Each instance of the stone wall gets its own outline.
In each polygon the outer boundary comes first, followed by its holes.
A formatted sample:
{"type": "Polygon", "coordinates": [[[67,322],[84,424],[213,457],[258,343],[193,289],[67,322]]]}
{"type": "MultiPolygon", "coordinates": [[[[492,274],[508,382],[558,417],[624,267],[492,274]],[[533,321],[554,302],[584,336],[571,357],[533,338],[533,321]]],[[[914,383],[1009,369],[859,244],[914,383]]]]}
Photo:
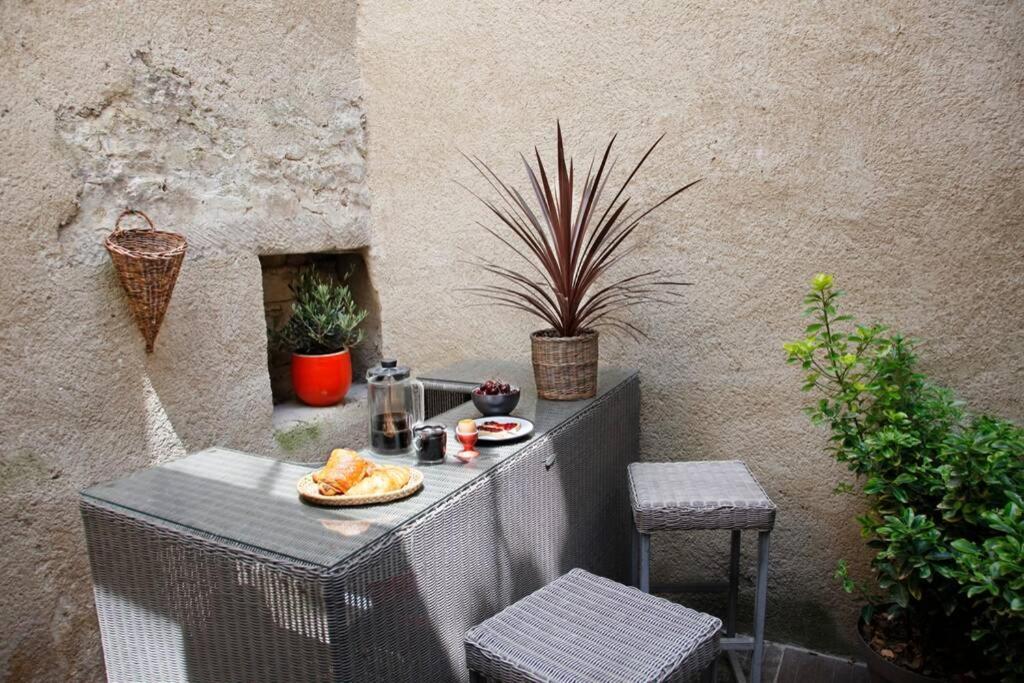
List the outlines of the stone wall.
{"type": "MultiPolygon", "coordinates": [[[[485,190],[458,152],[480,155],[505,177],[522,179],[516,153],[538,144],[550,156],[556,117],[580,159],[618,130],[624,162],[664,132],[668,137],[634,189],[639,203],[696,176],[706,180],[653,218],[642,235],[638,263],[680,271],[694,283],[680,307],[647,309],[636,317],[653,339],[642,345],[603,342],[603,361],[642,368],[645,459],[743,457],[782,507],[774,542],[770,638],[847,651],[856,604],[837,593],[830,573],[838,556],[861,557],[852,514],[858,503],[828,494],[843,473],[821,454],[825,438],[800,415],[799,378],[782,363],[781,342],[800,333],[799,300],[811,273],[836,271],[852,309],[928,340],[926,366],[980,409],[1024,418],[1024,301],[1021,294],[1024,116],[1020,106],[1024,20],[1019,3],[876,3],[869,8],[825,3],[646,3],[364,2],[310,2],[102,1],[79,4],[50,1],[0,3],[0,519],[3,531],[0,675],[8,680],[100,680],[103,671],[75,493],[84,487],[213,444],[296,458],[315,458],[329,446],[363,438],[359,401],[312,422],[304,411],[273,414],[259,256],[357,250],[367,258],[388,351],[417,368],[474,356],[527,359],[531,319],[468,307],[458,288],[478,281],[458,260],[493,247],[474,224],[486,214],[454,181],[485,190]],[[154,353],[147,356],[100,242],[126,204],[145,209],[161,227],[186,233],[191,247],[154,353]]],[[[723,539],[659,538],[653,559],[656,580],[724,569],[723,539]]]]}
{"type": "Polygon", "coordinates": [[[84,487],[215,443],[294,458],[319,456],[327,445],[362,437],[361,409],[312,423],[273,417],[259,255],[366,250],[371,246],[365,165],[367,149],[363,96],[355,53],[356,8],[352,2],[199,2],[158,0],[142,3],[0,2],[0,190],[0,444],[0,515],[3,531],[0,604],[0,680],[101,680],[103,671],[76,493],[84,487]],[[101,242],[125,204],[144,209],[161,228],[179,231],[189,239],[189,251],[153,354],[147,356],[101,242]]]}
{"type": "MultiPolygon", "coordinates": [[[[459,256],[505,252],[473,223],[495,221],[456,181],[492,195],[459,152],[479,156],[524,192],[529,188],[518,156],[538,145],[548,161],[554,156],[555,119],[560,118],[579,170],[618,131],[621,171],[663,132],[667,136],[633,188],[634,205],[646,205],[689,179],[705,180],[654,215],[640,233],[636,267],[661,267],[696,283],[677,307],[649,307],[634,318],[652,337],[644,344],[602,342],[602,361],[641,368],[644,459],[743,458],[781,507],[773,540],[769,637],[835,651],[849,652],[857,603],[840,594],[832,577],[837,558],[863,559],[854,514],[860,503],[829,493],[844,474],[824,456],[825,435],[803,417],[799,373],[785,365],[781,344],[802,334],[802,295],[815,271],[835,272],[850,310],[925,339],[924,364],[936,379],[958,389],[975,408],[1024,419],[1024,163],[1024,12],[1019,2],[740,2],[510,3],[497,0],[429,1],[407,4],[367,2],[362,10],[359,36],[372,148],[369,172],[375,233],[385,247],[378,256],[385,339],[403,349],[414,368],[448,357],[528,358],[528,333],[540,324],[515,313],[468,308],[459,287],[478,283],[481,274],[456,262],[459,256]]],[[[727,539],[689,535],[654,540],[654,580],[693,578],[702,573],[724,574],[727,539]]]]}

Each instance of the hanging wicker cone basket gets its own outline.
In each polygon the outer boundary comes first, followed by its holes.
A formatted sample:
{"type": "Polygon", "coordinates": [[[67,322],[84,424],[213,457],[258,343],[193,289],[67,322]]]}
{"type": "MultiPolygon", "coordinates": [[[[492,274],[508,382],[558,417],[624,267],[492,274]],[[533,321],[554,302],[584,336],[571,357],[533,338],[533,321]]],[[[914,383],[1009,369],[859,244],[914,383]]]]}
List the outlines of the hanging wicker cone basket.
{"type": "Polygon", "coordinates": [[[186,250],[187,244],[185,237],[179,234],[156,230],[146,213],[126,208],[117,218],[114,231],[107,236],[104,243],[110,255],[121,283],[127,295],[129,304],[136,322],[145,339],[147,352],[151,353],[154,348],[154,343],[169,303],[186,250]],[[121,229],[121,221],[131,215],[141,216],[146,222],[149,228],[135,229],[121,229]]]}
{"type": "Polygon", "coordinates": [[[598,369],[598,332],[587,330],[574,337],[557,337],[553,329],[531,333],[532,360],[538,396],[543,399],[554,400],[577,400],[596,396],[598,369]]]}

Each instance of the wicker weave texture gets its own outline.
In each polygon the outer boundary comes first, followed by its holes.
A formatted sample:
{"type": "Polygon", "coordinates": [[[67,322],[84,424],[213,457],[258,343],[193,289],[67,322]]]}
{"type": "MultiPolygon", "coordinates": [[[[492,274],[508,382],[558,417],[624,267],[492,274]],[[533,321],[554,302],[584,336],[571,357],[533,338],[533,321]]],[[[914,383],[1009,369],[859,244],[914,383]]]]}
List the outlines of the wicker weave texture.
{"type": "MultiPolygon", "coordinates": [[[[324,462],[293,464],[222,448],[213,448],[88,489],[82,496],[187,528],[330,569],[381,536],[419,516],[540,439],[569,420],[575,420],[592,402],[571,403],[539,401],[527,390],[517,412],[537,425],[533,436],[504,444],[481,446],[481,457],[468,467],[451,458],[444,464],[421,468],[425,485],[416,495],[381,506],[351,508],[343,512],[311,507],[298,500],[294,483],[324,462]]],[[[477,414],[471,403],[461,403],[438,419],[448,425],[477,414]]],[[[597,402],[631,375],[607,368],[602,375],[602,393],[597,402]]],[[[389,464],[416,466],[416,456],[370,456],[389,464]]],[[[545,456],[552,461],[567,451],[548,449],[545,456]]]]}
{"type": "Polygon", "coordinates": [[[465,681],[467,676],[463,638],[469,628],[576,566],[623,580],[627,574],[630,522],[623,470],[637,451],[639,432],[639,388],[636,379],[603,396],[575,418],[531,443],[526,449],[398,532],[392,542],[383,543],[343,566],[326,590],[331,633],[360,635],[336,640],[335,667],[341,681],[465,681]],[[550,469],[543,463],[558,454],[550,469]]]}
{"type": "Polygon", "coordinates": [[[531,349],[534,374],[538,395],[542,398],[552,400],[575,400],[593,397],[597,390],[598,356],[598,332],[587,331],[577,336],[568,338],[548,335],[553,330],[543,330],[531,334],[531,349]]]}
{"type": "MultiPolygon", "coordinates": [[[[421,514],[480,474],[467,468],[436,466],[422,468],[425,488],[414,495],[385,505],[349,508],[345,510],[307,505],[300,500],[294,484],[314,468],[310,465],[292,464],[224,449],[210,449],[155,468],[144,470],[113,484],[94,487],[83,493],[84,498],[138,513],[145,518],[160,520],[189,529],[192,533],[218,537],[301,562],[329,569],[385,534],[421,514]]],[[[409,465],[413,459],[390,458],[386,461],[409,465]]]]}
{"type": "Polygon", "coordinates": [[[549,682],[554,683],[578,683],[696,681],[718,655],[721,620],[576,568],[560,578],[470,630],[465,639],[468,666],[472,670],[503,683],[549,682]]]}
{"type": "Polygon", "coordinates": [[[147,352],[153,352],[155,341],[171,298],[187,246],[186,239],[180,234],[155,230],[152,221],[141,211],[126,210],[119,215],[114,229],[105,240],[105,246],[112,260],[137,325],[144,336],[147,352]],[[132,215],[137,215],[145,219],[149,229],[125,230],[121,228],[122,219],[132,215]]]}
{"type": "Polygon", "coordinates": [[[152,681],[332,681],[327,620],[323,605],[322,584],[314,573],[290,562],[272,562],[239,548],[230,548],[155,522],[144,522],[113,508],[82,502],[81,507],[89,550],[97,612],[108,679],[115,682],[152,681]]]}
{"type": "Polygon", "coordinates": [[[443,413],[471,400],[471,391],[475,386],[464,383],[445,382],[426,379],[421,381],[424,386],[425,420],[430,420],[443,413]]]}
{"type": "MultiPolygon", "coordinates": [[[[464,634],[470,627],[576,566],[619,579],[626,579],[630,528],[628,497],[623,470],[637,451],[639,432],[639,383],[633,374],[582,409],[559,403],[570,417],[485,472],[396,526],[373,522],[374,507],[332,511],[305,507],[310,522],[320,527],[322,514],[342,515],[330,528],[336,544],[354,543],[353,550],[307,550],[304,539],[315,539],[311,527],[290,551],[302,550],[309,562],[228,540],[212,532],[171,524],[89,496],[82,503],[109,677],[113,680],[270,681],[466,681],[464,634]],[[332,556],[344,558],[334,565],[324,563],[332,556]],[[359,541],[362,532],[373,540],[359,541]]],[[[379,508],[385,516],[393,505],[415,506],[430,494],[428,485],[418,496],[379,508]]],[[[447,466],[425,470],[427,476],[446,476],[447,466]]],[[[290,465],[280,464],[285,477],[291,477],[290,465]]],[[[253,544],[261,535],[245,533],[253,544]]]]}
{"type": "Polygon", "coordinates": [[[631,504],[636,528],[644,533],[660,530],[735,529],[770,530],[774,524],[776,507],[742,461],[698,461],[665,463],[631,463],[628,469],[631,504]]]}

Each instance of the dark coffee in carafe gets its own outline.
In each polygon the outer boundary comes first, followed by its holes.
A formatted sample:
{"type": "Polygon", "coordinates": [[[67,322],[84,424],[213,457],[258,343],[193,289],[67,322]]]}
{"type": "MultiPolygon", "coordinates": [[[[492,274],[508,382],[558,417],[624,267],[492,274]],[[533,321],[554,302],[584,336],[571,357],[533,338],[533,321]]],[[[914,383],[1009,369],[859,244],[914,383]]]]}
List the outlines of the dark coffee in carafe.
{"type": "Polygon", "coordinates": [[[411,453],[413,440],[412,427],[424,421],[424,384],[411,378],[409,368],[398,365],[395,359],[382,359],[379,365],[367,370],[367,397],[370,450],[381,455],[405,455],[411,453]]]}
{"type": "Polygon", "coordinates": [[[371,447],[374,452],[385,454],[398,454],[408,450],[412,442],[412,430],[406,413],[384,413],[373,416],[373,421],[371,429],[371,447]]]}

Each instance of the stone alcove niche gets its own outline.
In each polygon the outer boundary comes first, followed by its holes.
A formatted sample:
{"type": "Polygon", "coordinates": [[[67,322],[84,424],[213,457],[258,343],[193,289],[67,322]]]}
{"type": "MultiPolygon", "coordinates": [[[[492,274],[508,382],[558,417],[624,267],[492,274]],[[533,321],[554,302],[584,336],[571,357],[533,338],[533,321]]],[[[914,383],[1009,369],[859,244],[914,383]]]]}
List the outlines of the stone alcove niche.
{"type": "MultiPolygon", "coordinates": [[[[283,325],[289,317],[293,298],[289,286],[301,268],[312,266],[325,276],[341,282],[348,273],[348,281],[358,305],[369,313],[362,325],[365,340],[352,351],[353,387],[346,402],[362,396],[365,371],[380,359],[381,347],[381,331],[379,301],[371,282],[363,251],[343,252],[265,255],[260,257],[262,276],[264,308],[268,332],[268,366],[275,414],[297,406],[291,380],[291,354],[289,350],[276,348],[269,334],[283,325]]],[[[305,407],[311,412],[318,409],[305,407]]]]}

